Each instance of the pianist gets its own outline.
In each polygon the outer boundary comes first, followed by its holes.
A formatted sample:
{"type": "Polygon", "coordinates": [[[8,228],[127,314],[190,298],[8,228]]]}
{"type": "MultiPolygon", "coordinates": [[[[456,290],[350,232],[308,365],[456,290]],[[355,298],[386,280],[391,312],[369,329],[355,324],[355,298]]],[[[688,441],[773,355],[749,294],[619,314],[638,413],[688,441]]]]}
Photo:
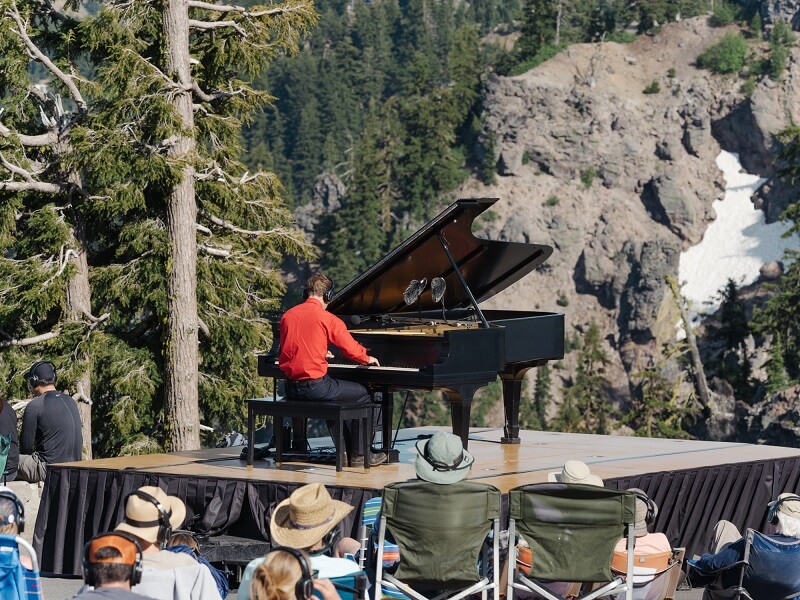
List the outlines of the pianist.
{"type": "MultiPolygon", "coordinates": [[[[361,364],[379,366],[379,360],[367,354],[366,349],[353,338],[341,319],[325,310],[332,296],[333,282],[323,274],[317,273],[308,278],[304,290],[305,301],[285,312],[280,322],[280,339],[279,366],[286,378],[286,394],[290,401],[335,401],[344,404],[370,402],[370,397],[366,388],[359,383],[331,378],[327,375],[328,367],[327,357],[329,344],[333,344],[349,359],[361,364]]],[[[355,454],[362,446],[359,439],[359,428],[356,422],[346,422],[344,435],[349,467],[363,466],[364,457],[355,454]]],[[[387,458],[385,452],[371,453],[370,465],[374,466],[386,462],[387,458]]],[[[328,422],[329,429],[333,427],[333,422],[328,422]]]]}

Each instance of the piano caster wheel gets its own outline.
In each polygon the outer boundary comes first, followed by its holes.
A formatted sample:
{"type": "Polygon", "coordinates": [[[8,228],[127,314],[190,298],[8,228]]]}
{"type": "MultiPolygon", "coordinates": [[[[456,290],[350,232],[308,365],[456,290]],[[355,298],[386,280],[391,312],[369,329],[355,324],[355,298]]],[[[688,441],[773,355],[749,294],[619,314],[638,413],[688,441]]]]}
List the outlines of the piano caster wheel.
{"type": "Polygon", "coordinates": [[[501,437],[501,443],[504,444],[520,444],[520,438],[518,437],[511,438],[502,436],[504,437],[501,437]]]}

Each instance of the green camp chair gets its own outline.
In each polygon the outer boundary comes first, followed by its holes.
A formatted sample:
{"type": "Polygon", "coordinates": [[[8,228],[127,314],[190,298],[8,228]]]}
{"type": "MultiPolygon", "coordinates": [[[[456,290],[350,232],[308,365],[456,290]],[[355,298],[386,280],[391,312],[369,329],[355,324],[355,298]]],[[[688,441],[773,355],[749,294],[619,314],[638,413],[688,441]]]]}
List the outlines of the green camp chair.
{"type": "Polygon", "coordinates": [[[424,600],[428,597],[418,590],[428,590],[433,598],[448,598],[457,600],[479,592],[485,600],[488,591],[492,589],[494,600],[499,600],[499,524],[501,497],[500,490],[490,485],[468,482],[441,485],[422,481],[412,481],[392,484],[384,487],[382,508],[378,534],[376,566],[375,599],[379,600],[383,597],[382,588],[395,589],[417,600],[424,600]],[[388,528],[399,548],[400,561],[394,575],[386,573],[383,567],[384,542],[388,528]],[[478,562],[489,532],[493,532],[491,544],[492,570],[487,559],[478,562]],[[491,579],[484,574],[492,571],[491,579]]]}
{"type": "Polygon", "coordinates": [[[510,516],[509,539],[510,543],[507,600],[513,600],[514,590],[529,590],[549,600],[561,600],[544,586],[543,582],[601,582],[602,586],[580,598],[585,600],[624,593],[626,600],[632,600],[634,563],[635,496],[629,493],[595,486],[575,484],[542,483],[518,487],[509,491],[509,506],[510,516]],[[616,576],[610,571],[614,547],[624,534],[626,524],[628,535],[628,562],[625,576],[616,576]],[[518,532],[530,546],[532,553],[531,567],[527,573],[522,570],[515,572],[516,546],[513,542],[518,532]]]}

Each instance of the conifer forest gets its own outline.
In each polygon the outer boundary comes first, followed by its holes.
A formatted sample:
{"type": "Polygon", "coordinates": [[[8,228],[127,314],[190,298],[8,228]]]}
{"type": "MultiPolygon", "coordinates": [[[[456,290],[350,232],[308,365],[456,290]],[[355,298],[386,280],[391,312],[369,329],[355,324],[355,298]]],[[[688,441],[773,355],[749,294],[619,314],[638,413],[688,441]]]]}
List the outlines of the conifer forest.
{"type": "MultiPolygon", "coordinates": [[[[47,357],[59,370],[59,386],[76,398],[82,414],[86,457],[193,449],[214,444],[228,431],[244,431],[245,399],[271,394],[267,381],[256,375],[257,355],[271,349],[273,316],[297,300],[297,291],[286,284],[286,268],[311,262],[343,286],[453,201],[453,192],[469,175],[488,183],[497,176],[493,141],[483,128],[482,87],[488,77],[522,74],[573,44],[609,40],[628,42],[671,20],[703,14],[758,29],[758,1],[652,0],[391,0],[188,1],[188,14],[177,0],[0,0],[0,397],[17,404],[29,397],[24,374],[33,362],[47,357]],[[315,223],[312,241],[295,226],[295,210],[335,189],[335,206],[315,223]]],[[[577,366],[573,374],[545,365],[530,379],[520,417],[522,427],[604,433],[624,424],[640,435],[689,436],[697,408],[690,403],[675,407],[675,387],[664,380],[658,365],[637,375],[636,405],[619,414],[604,391],[602,332],[591,326],[581,335],[568,334],[567,346],[577,366]]],[[[771,336],[770,380],[753,382],[744,362],[706,365],[746,398],[782,392],[800,377],[800,269],[793,262],[752,321],[747,319],[735,286],[727,288],[711,337],[740,357],[746,335],[771,336]]],[[[447,403],[434,394],[410,394],[398,418],[406,425],[448,423],[447,403]]],[[[784,173],[788,179],[800,174],[800,129],[782,132],[784,173]]],[[[501,397],[499,381],[476,395],[472,425],[481,425],[501,397]]],[[[796,230],[800,210],[795,202],[786,212],[787,223],[796,230]]]]}

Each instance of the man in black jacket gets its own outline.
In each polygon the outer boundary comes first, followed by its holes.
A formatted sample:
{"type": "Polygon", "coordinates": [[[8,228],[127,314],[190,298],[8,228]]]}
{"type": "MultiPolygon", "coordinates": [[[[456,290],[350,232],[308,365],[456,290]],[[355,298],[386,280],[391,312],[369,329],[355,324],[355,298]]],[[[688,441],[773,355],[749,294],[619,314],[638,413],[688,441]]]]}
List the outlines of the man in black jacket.
{"type": "Polygon", "coordinates": [[[33,364],[28,375],[28,385],[36,396],[26,407],[23,417],[20,439],[20,453],[17,479],[35,483],[45,479],[47,464],[75,461],[81,460],[82,448],[82,437],[80,416],[75,401],[69,396],[58,392],[55,387],[56,375],[54,365],[46,360],[33,364]]]}

